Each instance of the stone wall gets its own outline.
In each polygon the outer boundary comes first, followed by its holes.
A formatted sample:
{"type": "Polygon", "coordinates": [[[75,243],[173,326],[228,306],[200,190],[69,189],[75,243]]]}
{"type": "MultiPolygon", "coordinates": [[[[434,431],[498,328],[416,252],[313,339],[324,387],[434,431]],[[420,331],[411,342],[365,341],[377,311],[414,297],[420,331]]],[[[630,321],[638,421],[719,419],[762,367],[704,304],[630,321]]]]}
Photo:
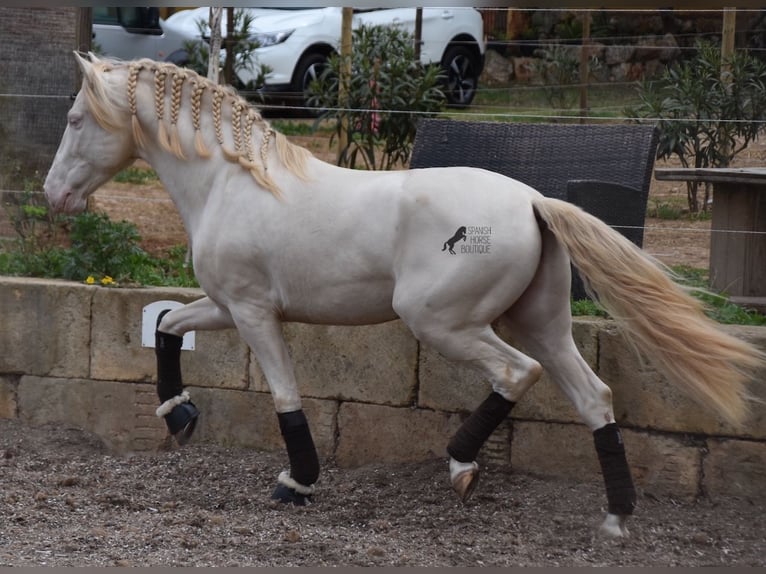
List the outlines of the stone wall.
{"type": "MultiPolygon", "coordinates": [[[[591,63],[589,82],[629,82],[660,77],[665,68],[680,57],[682,51],[672,33],[658,36],[647,36],[637,40],[635,44],[606,44],[594,41],[585,48],[591,63]]],[[[492,48],[486,51],[485,67],[479,84],[485,88],[515,82],[537,85],[554,84],[563,79],[553,73],[546,75],[544,71],[546,66],[555,69],[557,65],[564,69],[571,68],[578,69],[583,46],[577,45],[567,45],[552,41],[548,47],[543,42],[533,55],[503,55],[492,48]]],[[[579,72],[570,78],[564,78],[564,85],[571,83],[574,88],[579,80],[579,72]]]]}
{"type": "MultiPolygon", "coordinates": [[[[55,423],[75,426],[94,432],[116,451],[157,449],[166,439],[165,423],[154,415],[157,402],[154,389],[155,362],[153,349],[141,345],[141,327],[143,306],[158,300],[192,301],[202,295],[195,289],[118,289],[60,281],[0,277],[0,418],[18,418],[33,424],[55,423]]],[[[415,340],[400,321],[356,328],[291,324],[284,326],[307,413],[321,457],[332,457],[343,468],[381,461],[396,462],[446,457],[446,443],[468,412],[486,397],[490,387],[475,374],[447,361],[415,340]]],[[[713,498],[724,494],[763,499],[766,476],[766,402],[757,405],[745,429],[733,429],[693,403],[632,354],[610,321],[585,318],[575,321],[574,333],[583,356],[613,388],[617,421],[621,424],[636,482],[644,492],[692,499],[703,494],[713,498]]],[[[202,416],[193,440],[270,450],[283,448],[273,405],[261,371],[236,331],[196,332],[195,350],[181,354],[185,380],[202,416]]],[[[590,433],[557,389],[545,378],[533,388],[491,438],[480,455],[481,464],[511,465],[514,470],[544,475],[601,480],[590,433]]],[[[766,349],[766,328],[730,327],[732,332],[766,349]]],[[[766,399],[764,384],[753,390],[762,399],[766,399]]],[[[766,371],[756,377],[763,383],[766,371]]]]}

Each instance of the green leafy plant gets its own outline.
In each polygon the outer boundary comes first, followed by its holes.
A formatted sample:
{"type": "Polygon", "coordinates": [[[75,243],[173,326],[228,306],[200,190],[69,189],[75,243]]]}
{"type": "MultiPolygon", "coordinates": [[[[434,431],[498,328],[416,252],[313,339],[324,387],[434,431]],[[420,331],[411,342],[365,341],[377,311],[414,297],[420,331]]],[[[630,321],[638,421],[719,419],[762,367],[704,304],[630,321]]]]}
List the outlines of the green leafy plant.
{"type": "Polygon", "coordinates": [[[63,270],[64,279],[84,280],[87,276],[112,277],[119,281],[129,280],[134,273],[151,264],[151,257],[139,245],[140,237],[135,226],[127,221],[115,222],[111,221],[106,214],[86,212],[72,219],[70,233],[71,247],[68,251],[67,262],[63,270]]]}
{"type": "MultiPolygon", "coordinates": [[[[567,46],[556,43],[552,43],[535,51],[537,58],[534,67],[540,76],[544,84],[544,93],[549,104],[554,108],[560,110],[566,110],[572,108],[579,99],[580,67],[580,61],[577,51],[573,50],[571,46],[567,46]]],[[[600,60],[593,55],[590,59],[590,70],[597,70],[600,66],[600,60]]]]}
{"type": "MultiPolygon", "coordinates": [[[[643,81],[638,86],[641,102],[637,107],[626,109],[627,116],[659,123],[660,135],[657,156],[661,160],[676,155],[684,167],[725,167],[762,132],[766,115],[766,64],[744,51],[738,51],[729,59],[723,60],[718,46],[708,42],[697,42],[695,55],[690,59],[666,69],[659,81],[643,81]]],[[[691,215],[707,209],[710,192],[710,184],[702,184],[706,194],[701,202],[698,196],[700,182],[687,182],[687,198],[691,215]]]]}
{"type": "Polygon", "coordinates": [[[353,31],[353,50],[350,63],[352,72],[345,87],[346,98],[341,101],[340,71],[342,63],[340,55],[333,55],[318,79],[309,86],[308,104],[322,110],[316,123],[327,120],[334,122],[337,130],[330,143],[339,135],[344,125],[348,128],[348,142],[339,152],[339,164],[354,168],[377,169],[391,169],[394,165],[406,163],[409,159],[419,118],[435,114],[444,107],[445,97],[439,86],[442,71],[437,65],[423,66],[415,56],[414,37],[404,29],[381,26],[362,26],[353,31]]]}
{"type": "Polygon", "coordinates": [[[9,192],[5,194],[6,199],[3,205],[8,215],[9,220],[17,236],[14,247],[20,252],[30,257],[34,257],[60,243],[67,221],[64,217],[51,214],[45,196],[37,190],[42,186],[38,178],[25,180],[24,191],[16,192],[9,192]]]}
{"type": "Polygon", "coordinates": [[[22,276],[60,278],[109,285],[131,284],[150,285],[198,286],[191,266],[186,264],[186,247],[181,245],[171,249],[164,258],[155,258],[140,247],[140,236],[134,224],[126,221],[112,222],[105,213],[86,213],[66,218],[69,245],[51,244],[33,249],[26,246],[28,239],[20,237],[14,248],[0,253],[0,274],[22,276]]]}

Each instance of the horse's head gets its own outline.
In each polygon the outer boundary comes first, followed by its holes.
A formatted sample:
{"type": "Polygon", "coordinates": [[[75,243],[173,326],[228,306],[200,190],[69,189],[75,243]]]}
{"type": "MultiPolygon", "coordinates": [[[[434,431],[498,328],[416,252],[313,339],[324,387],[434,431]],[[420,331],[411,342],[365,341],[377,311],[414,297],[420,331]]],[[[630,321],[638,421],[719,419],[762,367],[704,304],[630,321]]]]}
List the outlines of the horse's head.
{"type": "Polygon", "coordinates": [[[130,126],[130,116],[127,106],[124,85],[128,73],[99,60],[92,53],[89,60],[75,54],[83,75],[83,84],[67,116],[67,126],[44,185],[46,196],[54,211],[77,212],[85,210],[87,197],[135,158],[136,148],[130,126]]]}

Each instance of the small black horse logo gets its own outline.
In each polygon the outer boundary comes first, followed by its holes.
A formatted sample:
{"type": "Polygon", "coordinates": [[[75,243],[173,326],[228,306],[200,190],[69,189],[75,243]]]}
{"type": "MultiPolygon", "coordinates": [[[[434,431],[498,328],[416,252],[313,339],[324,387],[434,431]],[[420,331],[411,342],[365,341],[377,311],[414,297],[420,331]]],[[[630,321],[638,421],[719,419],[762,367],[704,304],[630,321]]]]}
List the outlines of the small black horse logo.
{"type": "Polygon", "coordinates": [[[449,249],[450,254],[456,254],[454,250],[453,250],[455,243],[461,240],[466,241],[466,226],[460,226],[457,230],[453,236],[445,242],[442,251],[449,249]]]}

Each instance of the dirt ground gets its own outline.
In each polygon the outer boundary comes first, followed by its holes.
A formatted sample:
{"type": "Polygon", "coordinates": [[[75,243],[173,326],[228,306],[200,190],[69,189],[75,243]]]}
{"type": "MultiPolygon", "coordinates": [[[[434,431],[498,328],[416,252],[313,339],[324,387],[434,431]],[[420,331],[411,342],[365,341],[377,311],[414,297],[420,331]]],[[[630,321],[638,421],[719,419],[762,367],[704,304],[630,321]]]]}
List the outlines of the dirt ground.
{"type": "Polygon", "coordinates": [[[180,449],[121,455],[108,452],[97,437],[75,429],[50,426],[31,427],[14,420],[0,420],[0,566],[697,566],[766,566],[766,519],[762,503],[736,498],[685,502],[643,492],[630,526],[631,537],[612,541],[596,536],[605,500],[600,483],[542,479],[497,466],[486,468],[474,496],[463,506],[449,488],[446,459],[410,464],[369,465],[358,469],[340,469],[326,461],[312,505],[302,507],[278,504],[268,499],[277,476],[286,463],[286,455],[192,443],[180,449]]]}
{"type": "MultiPolygon", "coordinates": [[[[314,503],[306,507],[276,504],[269,499],[277,475],[286,466],[286,455],[192,443],[181,449],[122,454],[109,452],[96,436],[71,428],[33,427],[16,420],[0,420],[0,566],[572,566],[766,566],[766,515],[763,502],[740,498],[700,499],[692,502],[641,492],[628,540],[605,540],[595,535],[606,505],[602,484],[592,481],[543,479],[498,466],[486,468],[474,497],[463,506],[449,488],[446,459],[416,464],[372,465],[348,471],[325,460],[314,503]]],[[[109,183],[95,194],[93,207],[106,211],[114,219],[127,219],[137,224],[148,249],[157,252],[185,241],[185,233],[173,205],[160,185],[136,186],[109,183]]],[[[710,221],[648,219],[644,248],[665,263],[707,267],[710,221]]],[[[651,197],[660,203],[686,196],[681,185],[655,182],[651,197]]],[[[293,138],[310,145],[316,155],[332,161],[332,153],[309,139],[293,138]]],[[[743,158],[743,162],[761,162],[761,149],[743,158]]]]}

